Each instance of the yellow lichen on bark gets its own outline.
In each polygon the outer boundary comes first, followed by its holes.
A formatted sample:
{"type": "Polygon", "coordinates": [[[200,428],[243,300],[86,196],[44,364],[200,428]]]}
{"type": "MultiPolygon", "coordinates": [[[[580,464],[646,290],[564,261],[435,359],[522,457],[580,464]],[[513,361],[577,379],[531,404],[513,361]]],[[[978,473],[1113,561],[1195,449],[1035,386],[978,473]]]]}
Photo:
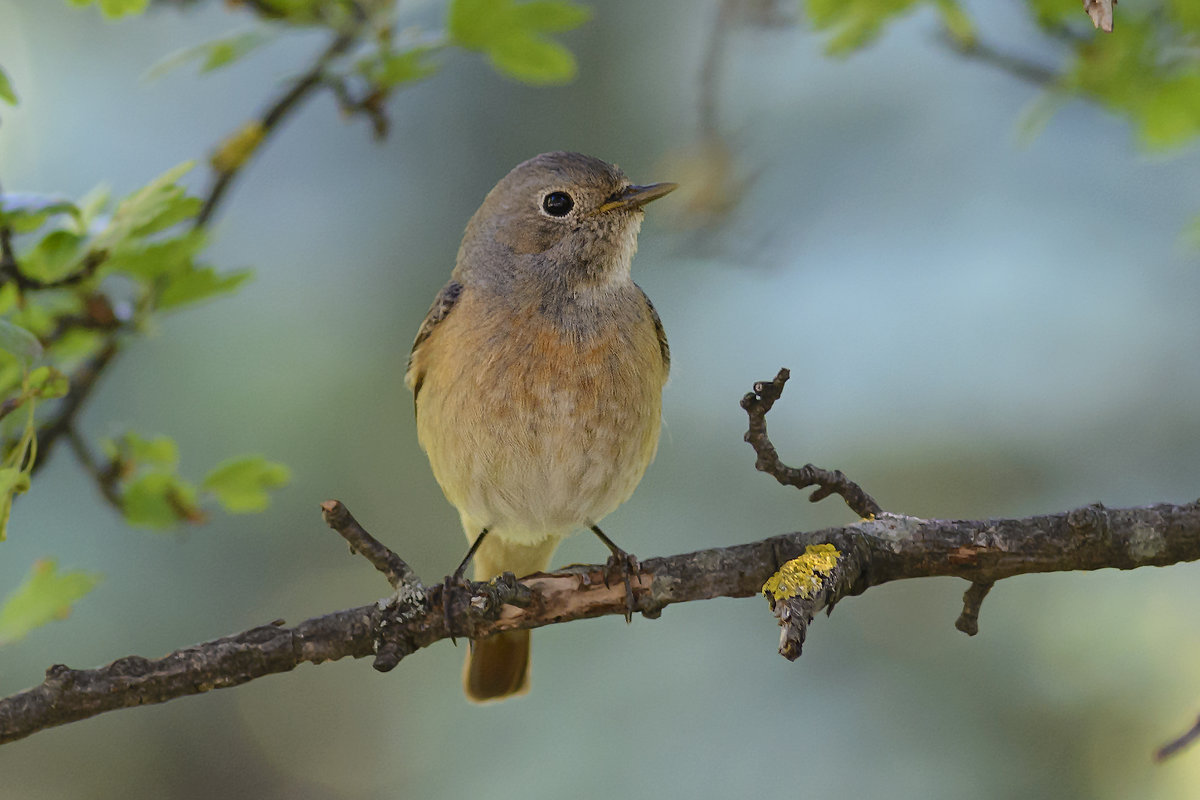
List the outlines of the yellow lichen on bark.
{"type": "Polygon", "coordinates": [[[796,597],[807,599],[822,586],[824,579],[836,566],[841,553],[831,544],[808,545],[804,554],[785,563],[762,587],[762,593],[774,602],[796,597]]]}

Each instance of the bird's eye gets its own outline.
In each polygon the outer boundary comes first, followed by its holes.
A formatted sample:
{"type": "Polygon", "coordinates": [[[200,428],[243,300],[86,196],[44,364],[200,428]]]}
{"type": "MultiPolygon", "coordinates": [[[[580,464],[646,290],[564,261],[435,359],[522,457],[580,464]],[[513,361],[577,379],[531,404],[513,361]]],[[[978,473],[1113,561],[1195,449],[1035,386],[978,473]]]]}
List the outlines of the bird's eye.
{"type": "Polygon", "coordinates": [[[572,197],[565,192],[559,191],[548,193],[543,199],[542,206],[546,213],[552,216],[559,217],[566,216],[574,208],[574,201],[572,197]]]}

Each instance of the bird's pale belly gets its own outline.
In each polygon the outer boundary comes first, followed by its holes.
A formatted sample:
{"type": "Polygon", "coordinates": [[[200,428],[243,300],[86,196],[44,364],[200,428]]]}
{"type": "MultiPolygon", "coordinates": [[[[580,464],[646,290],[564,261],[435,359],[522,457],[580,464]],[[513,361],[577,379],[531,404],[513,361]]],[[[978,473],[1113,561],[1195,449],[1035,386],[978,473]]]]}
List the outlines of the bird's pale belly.
{"type": "Polygon", "coordinates": [[[516,543],[532,544],[550,537],[561,537],[599,520],[629,498],[655,453],[660,428],[662,368],[648,357],[659,358],[656,338],[653,348],[638,346],[629,331],[614,331],[605,341],[570,343],[548,334],[532,338],[520,359],[470,363],[470,354],[463,355],[459,370],[430,370],[421,392],[418,433],[442,490],[464,516],[498,537],[516,543]],[[422,413],[436,404],[437,413],[422,413]]]}

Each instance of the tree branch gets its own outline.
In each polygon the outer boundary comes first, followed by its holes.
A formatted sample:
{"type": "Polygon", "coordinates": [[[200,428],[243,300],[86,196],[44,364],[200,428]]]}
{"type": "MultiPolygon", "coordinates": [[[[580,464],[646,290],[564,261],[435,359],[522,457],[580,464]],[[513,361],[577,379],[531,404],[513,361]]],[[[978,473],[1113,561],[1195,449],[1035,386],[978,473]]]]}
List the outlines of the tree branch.
{"type": "MultiPolygon", "coordinates": [[[[280,620],[235,635],[178,650],[156,661],[131,655],[96,669],[76,670],[60,664],[49,668],[41,685],[0,700],[0,744],[101,713],[239,685],[259,677],[292,670],[299,664],[373,655],[376,670],[388,671],[413,652],[456,634],[478,639],[502,632],[607,615],[627,615],[630,604],[647,618],[657,618],[667,605],[717,597],[745,597],[764,592],[783,629],[779,649],[788,659],[799,657],[808,624],[817,612],[874,586],[906,578],[955,575],[971,582],[957,627],[972,633],[983,597],[996,581],[1019,574],[1166,565],[1200,559],[1200,502],[1112,510],[1096,504],[1069,512],[1016,519],[969,521],[932,520],[882,513],[867,494],[839,473],[810,468],[814,481],[826,495],[836,491],[853,506],[874,505],[872,516],[849,526],[777,536],[754,543],[644,560],[626,583],[606,583],[607,565],[580,565],[516,580],[511,573],[470,586],[470,600],[447,607],[444,585],[425,586],[400,557],[370,535],[338,500],[321,504],[324,520],[385,576],[395,593],[379,602],[310,619],[290,629],[280,620]],[[789,574],[791,584],[781,587],[781,576],[789,574]]],[[[760,468],[792,486],[795,470],[783,465],[766,435],[765,415],[781,392],[788,373],[783,369],[773,381],[761,382],[741,402],[751,418],[747,438],[759,454],[760,468]]],[[[1161,751],[1163,758],[1195,738],[1191,731],[1161,751]]]]}
{"type": "Polygon", "coordinates": [[[70,377],[70,387],[67,394],[61,399],[54,415],[42,424],[38,434],[39,456],[31,471],[36,474],[48,463],[54,447],[60,437],[64,436],[74,426],[74,420],[95,387],[100,377],[119,351],[119,332],[109,333],[104,346],[94,355],[77,368],[70,377]]]}
{"type": "Polygon", "coordinates": [[[1186,748],[1196,741],[1200,736],[1200,719],[1197,719],[1194,725],[1187,731],[1175,739],[1159,748],[1156,752],[1154,757],[1156,761],[1161,762],[1186,748]]]}
{"type": "Polygon", "coordinates": [[[1057,85],[1061,77],[1057,71],[1043,65],[1016,55],[999,50],[991,45],[977,39],[967,42],[961,41],[943,33],[939,38],[941,43],[959,55],[999,69],[1033,86],[1047,88],[1057,85]]]}
{"type": "MultiPolygon", "coordinates": [[[[352,31],[337,34],[308,70],[297,78],[287,90],[268,106],[258,123],[259,133],[258,141],[253,149],[257,150],[266,139],[323,83],[326,70],[331,62],[347,52],[358,40],[358,34],[352,31]]],[[[248,159],[242,158],[225,167],[214,166],[213,178],[208,194],[193,224],[197,228],[202,228],[209,223],[230,186],[240,173],[248,159]]]]}
{"type": "MultiPolygon", "coordinates": [[[[1128,569],[1200,560],[1200,507],[1199,503],[1118,509],[1090,506],[1072,512],[1015,519],[968,521],[930,520],[886,514],[839,528],[773,537],[758,542],[643,561],[632,581],[635,609],[651,619],[669,605],[710,598],[753,596],[782,562],[801,555],[809,544],[832,544],[841,555],[841,580],[824,605],[894,580],[932,576],[956,576],[980,584],[1020,574],[1109,568],[1128,569]]],[[[301,663],[376,656],[376,668],[386,671],[412,652],[449,637],[441,607],[441,586],[432,586],[421,604],[387,600],[310,619],[288,629],[279,622],[183,649],[155,661],[132,655],[95,670],[74,670],[60,664],[51,667],[43,684],[0,700],[0,743],[14,741],[45,729],[117,709],[149,704],[236,685],[270,674],[290,671],[301,663]]],[[[604,586],[605,565],[588,565],[528,576],[519,584],[504,578],[474,586],[470,607],[455,616],[455,629],[477,639],[505,630],[539,627],[584,618],[626,614],[624,585],[604,586]]]]}

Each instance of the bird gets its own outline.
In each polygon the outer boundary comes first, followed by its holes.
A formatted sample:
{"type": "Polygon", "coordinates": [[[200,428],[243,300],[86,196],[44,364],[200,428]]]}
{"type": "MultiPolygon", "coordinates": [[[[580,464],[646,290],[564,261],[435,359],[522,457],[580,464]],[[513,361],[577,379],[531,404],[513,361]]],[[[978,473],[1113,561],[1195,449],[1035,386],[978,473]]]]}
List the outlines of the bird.
{"type": "MultiPolygon", "coordinates": [[[[678,188],[672,183],[633,185],[619,168],[594,157],[562,151],[540,154],[514,167],[487,195],[466,226],[451,277],[433,301],[412,346],[404,381],[414,394],[418,441],[447,500],[457,509],[470,549],[454,577],[459,580],[471,560],[477,582],[510,572],[519,577],[547,569],[558,542],[577,530],[592,529],[620,562],[636,564],[596,524],[630,497],[656,453],[661,425],[663,389],[670,369],[670,350],[661,319],[647,295],[630,277],[645,205],[678,188]]],[[[496,700],[528,691],[530,631],[515,629],[472,642],[464,665],[464,691],[473,702],[496,700]]]]}

